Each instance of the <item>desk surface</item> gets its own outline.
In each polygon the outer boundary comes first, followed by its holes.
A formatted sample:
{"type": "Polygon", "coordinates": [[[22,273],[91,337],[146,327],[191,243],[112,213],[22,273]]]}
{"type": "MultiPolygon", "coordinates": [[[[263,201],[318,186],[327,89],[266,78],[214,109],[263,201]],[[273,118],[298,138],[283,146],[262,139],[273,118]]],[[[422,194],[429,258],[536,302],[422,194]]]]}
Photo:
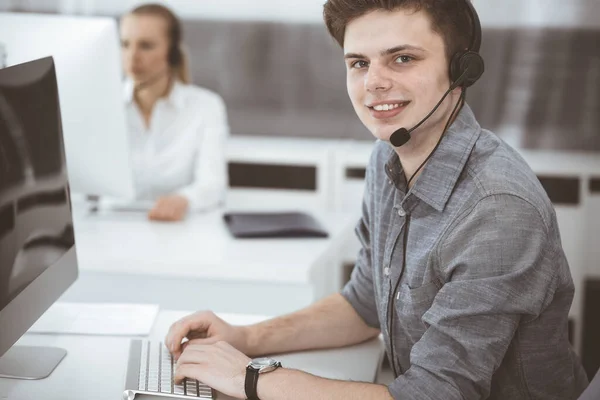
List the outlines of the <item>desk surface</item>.
{"type": "Polygon", "coordinates": [[[179,223],[148,222],[145,212],[128,212],[102,211],[95,214],[74,213],[74,222],[79,268],[83,271],[105,272],[183,277],[253,281],[265,280],[278,282],[309,283],[315,264],[325,253],[342,245],[352,233],[356,218],[355,213],[342,213],[318,211],[311,212],[324,226],[330,234],[329,238],[287,239],[236,239],[230,234],[222,220],[222,211],[190,215],[186,220],[179,223]]]}
{"type": "MultiPolygon", "coordinates": [[[[41,399],[48,400],[102,400],[121,399],[125,383],[130,337],[103,336],[51,335],[27,334],[17,344],[25,345],[54,346],[65,348],[69,352],[49,378],[35,381],[0,379],[0,399],[21,400],[41,399]]],[[[381,339],[377,338],[367,342],[342,349],[303,352],[276,356],[286,367],[304,370],[313,374],[329,378],[373,382],[378,372],[383,352],[381,339]]],[[[163,311],[159,313],[149,339],[162,341],[171,323],[190,312],[163,311]]],[[[248,324],[262,320],[265,317],[244,315],[222,314],[221,317],[234,324],[248,324]]],[[[229,399],[229,397],[218,394],[217,399],[229,399]]]]}

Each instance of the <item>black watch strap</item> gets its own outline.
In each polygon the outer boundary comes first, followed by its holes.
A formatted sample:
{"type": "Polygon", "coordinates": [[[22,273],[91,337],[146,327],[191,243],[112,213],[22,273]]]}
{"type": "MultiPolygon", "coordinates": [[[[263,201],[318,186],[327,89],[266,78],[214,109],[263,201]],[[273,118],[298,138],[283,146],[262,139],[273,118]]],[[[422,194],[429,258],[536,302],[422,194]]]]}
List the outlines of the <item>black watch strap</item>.
{"type": "Polygon", "coordinates": [[[249,365],[246,367],[245,386],[245,390],[246,396],[248,400],[260,400],[257,395],[257,385],[259,374],[258,370],[249,365]]]}

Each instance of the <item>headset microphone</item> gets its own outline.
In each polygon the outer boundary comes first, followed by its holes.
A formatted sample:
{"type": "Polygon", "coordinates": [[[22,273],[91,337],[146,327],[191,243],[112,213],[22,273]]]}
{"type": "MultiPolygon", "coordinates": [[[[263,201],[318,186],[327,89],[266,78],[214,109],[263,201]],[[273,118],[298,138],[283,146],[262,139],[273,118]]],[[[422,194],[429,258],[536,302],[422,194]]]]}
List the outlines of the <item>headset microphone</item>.
{"type": "Polygon", "coordinates": [[[466,69],[458,79],[453,83],[433,109],[431,112],[416,125],[409,130],[403,127],[399,129],[392,133],[390,137],[390,143],[395,147],[399,147],[403,145],[408,142],[411,137],[410,134],[412,132],[424,123],[436,111],[447,96],[447,95],[457,87],[461,85],[467,76],[468,69],[466,69]]]}

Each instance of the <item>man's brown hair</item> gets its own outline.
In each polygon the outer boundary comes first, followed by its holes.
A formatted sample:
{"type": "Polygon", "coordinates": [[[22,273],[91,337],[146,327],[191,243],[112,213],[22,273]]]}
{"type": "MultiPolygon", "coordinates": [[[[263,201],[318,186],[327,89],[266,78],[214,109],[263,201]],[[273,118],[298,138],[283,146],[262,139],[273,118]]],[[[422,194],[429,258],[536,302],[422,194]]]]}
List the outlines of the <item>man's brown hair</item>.
{"type": "Polygon", "coordinates": [[[472,39],[472,23],[466,2],[471,0],[327,0],[324,6],[323,15],[326,26],[331,36],[343,47],[346,27],[353,20],[373,11],[379,10],[394,11],[400,9],[407,9],[416,12],[423,10],[429,17],[433,31],[441,35],[445,45],[446,58],[450,61],[455,53],[468,48],[472,39]]]}

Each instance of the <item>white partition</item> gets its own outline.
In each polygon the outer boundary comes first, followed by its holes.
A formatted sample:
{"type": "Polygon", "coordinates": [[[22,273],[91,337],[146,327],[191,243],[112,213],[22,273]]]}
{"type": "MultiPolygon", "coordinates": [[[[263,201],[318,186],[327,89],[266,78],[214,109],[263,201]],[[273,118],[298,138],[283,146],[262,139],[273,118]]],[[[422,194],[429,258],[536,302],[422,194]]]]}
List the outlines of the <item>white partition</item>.
{"type": "Polygon", "coordinates": [[[308,209],[330,209],[330,175],[333,150],[337,142],[330,140],[260,137],[242,136],[232,136],[229,141],[227,149],[227,162],[235,163],[280,166],[314,167],[316,176],[316,188],[309,190],[257,188],[230,187],[227,194],[226,206],[230,209],[267,209],[271,210],[308,209]]]}
{"type": "Polygon", "coordinates": [[[355,211],[360,212],[364,188],[364,179],[349,175],[350,170],[362,170],[366,169],[375,141],[362,141],[348,140],[338,147],[338,151],[334,152],[333,171],[332,199],[333,207],[347,211],[355,211]]]}
{"type": "MultiPolygon", "coordinates": [[[[332,207],[337,210],[342,210],[346,212],[356,213],[357,222],[360,217],[365,183],[364,178],[361,178],[361,170],[365,169],[368,163],[375,141],[360,141],[350,140],[339,146],[334,155],[333,165],[331,193],[332,201],[332,207]]],[[[349,268],[355,261],[361,245],[355,234],[352,234],[345,245],[341,256],[344,268],[338,276],[339,282],[339,286],[343,287],[351,272],[349,268]]]]}
{"type": "Polygon", "coordinates": [[[591,278],[600,279],[600,187],[587,196],[585,206],[587,211],[586,226],[587,230],[585,236],[585,261],[586,267],[585,276],[591,278]]]}

